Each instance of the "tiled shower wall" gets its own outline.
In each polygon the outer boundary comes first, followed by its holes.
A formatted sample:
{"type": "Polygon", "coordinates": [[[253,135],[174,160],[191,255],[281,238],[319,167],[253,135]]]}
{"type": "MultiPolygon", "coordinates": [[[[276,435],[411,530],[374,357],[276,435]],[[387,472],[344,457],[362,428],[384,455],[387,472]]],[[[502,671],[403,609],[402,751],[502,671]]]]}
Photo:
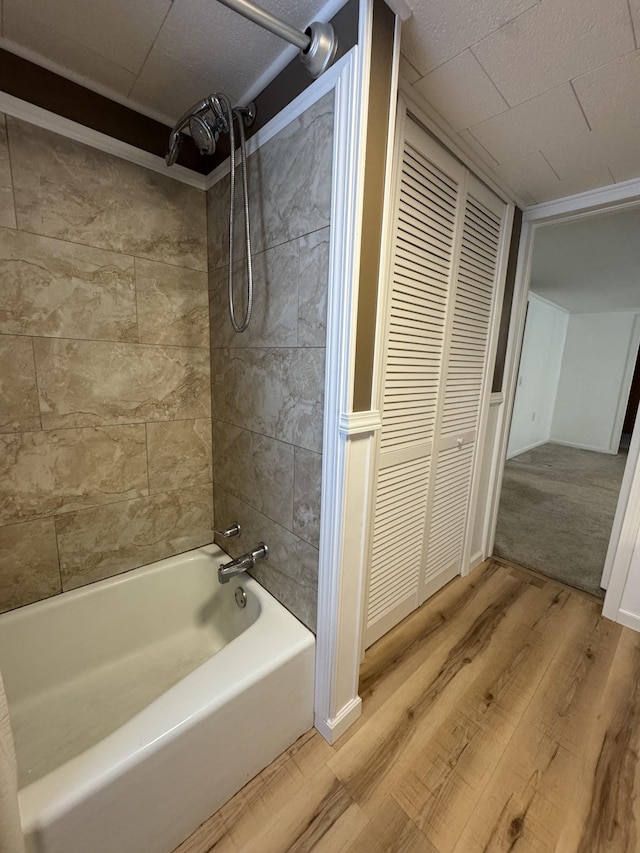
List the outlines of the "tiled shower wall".
{"type": "MultiPolygon", "coordinates": [[[[227,230],[228,178],[214,185],[207,193],[208,211],[214,481],[216,527],[238,521],[242,527],[242,536],[219,543],[236,557],[264,540],[271,550],[268,560],[257,564],[253,575],[306,624],[315,630],[316,615],[321,482],[323,405],[333,126],[333,93],[324,97],[250,157],[249,181],[255,288],[254,314],[248,331],[238,334],[231,329],[227,306],[227,230]]],[[[238,314],[242,317],[243,264],[236,263],[238,314]]],[[[242,257],[242,227],[236,231],[236,257],[242,257]]]]}
{"type": "Polygon", "coordinates": [[[8,609],[210,542],[212,513],[209,348],[205,193],[91,148],[11,118],[1,119],[0,133],[0,609],[8,609]]]}

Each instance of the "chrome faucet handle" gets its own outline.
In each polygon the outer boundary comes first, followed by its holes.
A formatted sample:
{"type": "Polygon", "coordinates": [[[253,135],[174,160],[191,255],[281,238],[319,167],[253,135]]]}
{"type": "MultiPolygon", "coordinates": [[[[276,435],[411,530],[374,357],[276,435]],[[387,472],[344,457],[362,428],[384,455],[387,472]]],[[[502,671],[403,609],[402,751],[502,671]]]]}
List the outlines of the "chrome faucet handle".
{"type": "Polygon", "coordinates": [[[221,530],[218,529],[214,526],[211,528],[215,534],[220,536],[224,538],[228,538],[240,535],[241,531],[241,527],[239,523],[233,523],[225,529],[221,530]]]}

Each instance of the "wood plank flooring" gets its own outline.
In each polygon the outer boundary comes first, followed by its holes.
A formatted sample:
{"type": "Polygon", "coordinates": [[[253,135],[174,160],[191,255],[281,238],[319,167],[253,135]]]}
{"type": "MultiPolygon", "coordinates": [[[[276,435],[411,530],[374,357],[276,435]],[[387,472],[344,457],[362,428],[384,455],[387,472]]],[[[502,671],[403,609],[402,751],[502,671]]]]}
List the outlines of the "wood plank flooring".
{"type": "Polygon", "coordinates": [[[332,748],[313,730],[301,738],[186,840],[174,853],[394,853],[635,853],[640,847],[640,635],[601,618],[599,602],[583,593],[497,560],[491,560],[467,578],[456,579],[369,650],[361,670],[362,717],[332,748]]]}

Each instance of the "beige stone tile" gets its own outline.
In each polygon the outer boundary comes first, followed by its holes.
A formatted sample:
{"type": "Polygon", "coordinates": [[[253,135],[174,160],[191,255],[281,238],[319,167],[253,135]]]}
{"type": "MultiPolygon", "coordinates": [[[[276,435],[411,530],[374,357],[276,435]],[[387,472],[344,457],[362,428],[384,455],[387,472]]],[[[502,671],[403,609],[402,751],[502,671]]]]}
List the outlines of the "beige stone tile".
{"type": "Polygon", "coordinates": [[[294,454],[294,446],[215,420],[213,427],[213,451],[215,483],[258,510],[271,519],[289,530],[293,530],[294,454]]]}
{"type": "Polygon", "coordinates": [[[302,237],[298,240],[299,254],[298,336],[297,345],[303,347],[324,347],[326,340],[326,322],[329,266],[330,231],[328,227],[302,237]]]}
{"type": "Polygon", "coordinates": [[[61,592],[61,584],[58,561],[58,556],[53,519],[41,519],[4,527],[0,527],[0,611],[16,608],[61,592]]]}
{"type": "Polygon", "coordinates": [[[294,521],[293,532],[317,548],[319,547],[321,496],[322,474],[322,454],[295,447],[294,506],[294,521]]]}
{"type": "Polygon", "coordinates": [[[6,132],[6,123],[4,114],[0,112],[0,226],[15,228],[16,224],[13,189],[10,160],[6,132]]]}
{"type": "MultiPolygon", "coordinates": [[[[249,327],[244,333],[236,333],[230,321],[228,305],[228,267],[221,267],[210,272],[210,301],[211,335],[217,346],[242,347],[274,347],[295,346],[297,341],[298,288],[300,276],[298,258],[298,241],[290,241],[254,255],[252,259],[253,275],[253,308],[249,327]]],[[[246,264],[242,261],[234,264],[234,303],[236,320],[241,321],[245,315],[247,280],[246,264]]]]}
{"type": "Polygon", "coordinates": [[[207,484],[56,516],[56,525],[63,589],[71,589],[206,544],[212,540],[213,502],[211,485],[207,484]]]}
{"type": "Polygon", "coordinates": [[[136,311],[133,257],[8,229],[0,229],[0,332],[9,333],[100,340],[137,341],[136,311]]]}
{"type": "Polygon", "coordinates": [[[207,274],[203,272],[136,258],[135,274],[140,341],[145,343],[208,347],[209,343],[208,293],[207,274]]]}
{"type": "Polygon", "coordinates": [[[212,456],[211,423],[209,418],[200,419],[160,422],[147,424],[147,437],[150,492],[154,492],[212,482],[212,456]]]}
{"type": "Polygon", "coordinates": [[[260,348],[230,349],[226,358],[216,357],[216,386],[214,391],[216,416],[243,428],[318,452],[322,449],[324,373],[325,350],[321,348],[260,348]],[[224,392],[220,387],[221,380],[224,392]]]}
{"type": "MultiPolygon", "coordinates": [[[[328,226],[330,218],[333,126],[334,122],[334,95],[330,92],[289,124],[248,159],[252,252],[258,253],[328,226]]],[[[217,269],[228,264],[228,207],[229,185],[228,178],[224,178],[207,191],[209,269],[217,269]]],[[[234,234],[234,260],[242,259],[244,252],[244,225],[242,216],[236,216],[234,234]]]]}
{"type": "Polygon", "coordinates": [[[44,429],[114,423],[131,423],[149,421],[210,417],[209,355],[206,349],[97,342],[73,341],[58,339],[39,339],[34,342],[42,421],[44,429]]]}
{"type": "Polygon", "coordinates": [[[204,192],[137,165],[22,121],[10,119],[8,125],[17,220],[19,228],[39,234],[202,270],[206,269],[206,212],[204,192]]]}
{"type": "Polygon", "coordinates": [[[224,540],[220,543],[228,553],[235,557],[262,541],[270,547],[268,560],[259,561],[251,574],[309,628],[315,632],[317,602],[318,550],[252,507],[216,485],[214,489],[215,497],[215,521],[218,528],[237,521],[242,527],[241,537],[224,540]]]}
{"type": "Polygon", "coordinates": [[[40,420],[32,342],[30,338],[25,337],[0,335],[0,433],[10,433],[40,429],[40,420]]]}
{"type": "Polygon", "coordinates": [[[0,436],[0,524],[7,524],[80,508],[139,496],[147,493],[147,469],[145,432],[143,424],[112,427],[42,431],[0,436]]]}

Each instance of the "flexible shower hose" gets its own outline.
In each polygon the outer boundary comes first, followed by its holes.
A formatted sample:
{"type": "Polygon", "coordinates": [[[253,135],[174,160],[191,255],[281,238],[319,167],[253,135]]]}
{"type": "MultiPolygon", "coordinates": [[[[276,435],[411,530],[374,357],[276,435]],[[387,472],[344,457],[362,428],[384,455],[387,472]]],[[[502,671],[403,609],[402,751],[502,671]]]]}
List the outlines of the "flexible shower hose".
{"type": "Polygon", "coordinates": [[[244,332],[248,326],[251,318],[253,302],[253,283],[251,249],[247,168],[246,143],[243,122],[243,117],[238,111],[234,111],[231,103],[227,96],[221,93],[216,95],[227,111],[230,141],[230,194],[229,217],[229,257],[228,280],[228,298],[229,312],[232,325],[236,332],[244,332]],[[247,276],[247,302],[244,320],[240,324],[236,318],[234,300],[233,271],[234,214],[235,200],[235,181],[236,153],[234,123],[234,118],[238,121],[240,144],[241,167],[245,231],[245,245],[247,276]]]}

